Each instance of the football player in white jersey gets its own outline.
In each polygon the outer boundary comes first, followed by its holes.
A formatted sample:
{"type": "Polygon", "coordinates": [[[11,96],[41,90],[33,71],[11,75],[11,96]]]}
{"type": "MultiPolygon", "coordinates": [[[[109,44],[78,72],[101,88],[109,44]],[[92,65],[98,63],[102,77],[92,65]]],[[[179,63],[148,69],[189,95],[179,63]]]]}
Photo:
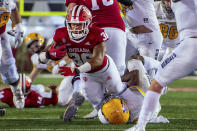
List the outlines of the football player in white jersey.
{"type": "MultiPolygon", "coordinates": [[[[120,7],[124,15],[128,25],[128,27],[126,31],[127,33],[127,39],[133,39],[128,41],[127,42],[127,46],[132,46],[136,48],[139,51],[140,55],[147,56],[157,60],[158,54],[161,47],[162,41],[162,34],[161,34],[158,22],[155,11],[154,4],[154,0],[132,0],[133,4],[129,6],[125,6],[123,2],[120,7]]],[[[127,58],[126,59],[133,54],[133,50],[128,51],[128,49],[126,54],[127,58]]],[[[153,74],[154,76],[154,71],[149,71],[149,74],[152,79],[153,74]]]]}
{"type": "Polygon", "coordinates": [[[163,37],[163,42],[162,47],[160,51],[158,60],[162,60],[162,58],[167,56],[170,53],[179,45],[180,41],[176,24],[176,22],[175,18],[174,13],[171,8],[171,4],[170,0],[163,0],[161,1],[156,1],[155,4],[156,14],[160,25],[160,29],[162,33],[163,37]]]}
{"type": "MultiPolygon", "coordinates": [[[[51,60],[45,64],[41,63],[38,58],[38,54],[43,50],[47,48],[47,46],[45,42],[44,41],[44,37],[43,37],[38,33],[33,32],[33,33],[28,34],[25,39],[25,43],[27,47],[28,51],[28,52],[32,53],[31,60],[33,64],[33,69],[29,76],[29,82],[27,83],[32,83],[42,70],[47,70],[53,74],[58,74],[59,68],[61,66],[67,65],[68,66],[74,66],[74,65],[71,60],[66,57],[65,58],[65,59],[54,61],[51,60]]],[[[70,99],[71,100],[73,89],[72,84],[71,82],[73,77],[71,76],[67,77],[65,77],[58,88],[58,105],[63,106],[64,106],[69,103],[70,99]]]]}
{"type": "Polygon", "coordinates": [[[152,80],[151,85],[149,89],[146,94],[140,114],[139,118],[138,123],[137,125],[127,130],[128,131],[145,131],[145,128],[150,119],[151,114],[153,113],[157,106],[159,102],[161,90],[164,87],[175,80],[179,79],[185,76],[197,68],[197,64],[196,60],[197,58],[197,54],[195,53],[197,49],[197,44],[196,46],[197,40],[197,1],[195,0],[171,0],[172,4],[171,6],[175,15],[178,31],[180,35],[180,39],[181,41],[179,46],[170,54],[164,59],[161,62],[156,75],[154,79],[152,80]]]}
{"type": "MultiPolygon", "coordinates": [[[[146,74],[146,68],[145,70],[143,63],[147,67],[148,64],[151,63],[151,59],[147,59],[147,57],[143,58],[142,56],[133,56],[131,60],[128,61],[128,68],[129,72],[122,76],[122,81],[127,83],[127,85],[124,91],[119,94],[118,96],[112,97],[111,96],[104,100],[104,101],[101,105],[101,107],[98,114],[99,118],[102,123],[121,124],[129,122],[136,124],[139,116],[140,111],[144,98],[145,94],[149,87],[150,86],[148,78],[146,74]]],[[[151,122],[157,123],[162,122],[164,123],[169,122],[167,119],[162,116],[158,117],[157,116],[162,106],[158,105],[157,109],[153,115],[152,116],[151,122]]],[[[157,64],[152,65],[154,66],[149,66],[149,68],[157,68],[157,64]]]]}
{"type": "Polygon", "coordinates": [[[14,95],[13,99],[15,104],[16,108],[20,109],[24,108],[24,96],[22,92],[19,79],[19,75],[15,64],[15,60],[13,56],[11,48],[9,42],[6,30],[6,25],[8,21],[10,18],[10,16],[13,23],[14,23],[16,28],[15,33],[15,47],[18,47],[21,43],[23,39],[23,31],[21,21],[21,16],[20,16],[17,8],[15,3],[11,0],[0,0],[0,45],[0,71],[2,79],[4,82],[9,84],[11,88],[14,95]]]}

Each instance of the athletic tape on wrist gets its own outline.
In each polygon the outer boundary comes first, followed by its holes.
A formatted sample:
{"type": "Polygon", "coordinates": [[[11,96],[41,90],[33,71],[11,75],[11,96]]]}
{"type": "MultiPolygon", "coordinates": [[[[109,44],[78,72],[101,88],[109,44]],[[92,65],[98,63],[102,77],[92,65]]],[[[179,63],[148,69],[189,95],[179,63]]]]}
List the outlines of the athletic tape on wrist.
{"type": "Polygon", "coordinates": [[[83,73],[91,71],[91,66],[89,62],[86,62],[86,63],[82,65],[79,67],[78,68],[81,73],[83,73]]]}

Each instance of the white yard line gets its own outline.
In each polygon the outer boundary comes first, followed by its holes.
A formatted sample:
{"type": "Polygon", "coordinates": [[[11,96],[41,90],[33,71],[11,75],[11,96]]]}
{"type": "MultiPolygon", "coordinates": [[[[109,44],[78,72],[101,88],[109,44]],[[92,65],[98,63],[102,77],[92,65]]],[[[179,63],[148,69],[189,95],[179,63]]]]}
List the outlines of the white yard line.
{"type": "MultiPolygon", "coordinates": [[[[63,129],[63,131],[67,130],[65,131],[69,130],[73,131],[71,130],[78,131],[109,131],[118,130],[122,131],[125,129],[119,128],[121,129],[114,128],[104,129],[106,128],[101,128],[97,129],[93,128],[92,129],[88,128],[78,129],[75,128],[71,129],[73,128],[67,129],[68,128],[62,129],[63,128],[57,129],[52,129],[42,128],[32,129],[29,128],[25,129],[2,129],[0,130],[4,130],[8,131],[6,130],[17,131],[27,131],[25,130],[32,131],[45,131],[49,130],[62,131],[63,129]]],[[[156,128],[158,129],[147,129],[150,131],[150,130],[153,131],[164,131],[162,130],[167,131],[173,131],[171,130],[176,131],[174,130],[178,131],[181,129],[173,129],[173,128],[171,129],[167,128],[169,129],[165,129],[159,128],[161,129],[156,128]]],[[[196,129],[188,129],[186,130],[192,131],[196,131],[196,129]]]]}

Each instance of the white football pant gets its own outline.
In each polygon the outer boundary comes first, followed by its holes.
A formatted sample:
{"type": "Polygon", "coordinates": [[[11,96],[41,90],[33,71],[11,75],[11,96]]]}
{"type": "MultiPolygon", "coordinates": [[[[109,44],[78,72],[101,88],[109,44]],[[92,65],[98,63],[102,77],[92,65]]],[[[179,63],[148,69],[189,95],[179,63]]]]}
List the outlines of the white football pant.
{"type": "Polygon", "coordinates": [[[103,28],[105,32],[106,32],[109,37],[109,40],[106,41],[106,51],[108,55],[112,58],[121,76],[124,74],[126,66],[125,62],[126,48],[126,33],[123,31],[119,29],[115,28],[111,28],[107,27],[109,28],[103,28]]]}
{"type": "Polygon", "coordinates": [[[0,34],[0,47],[1,45],[0,52],[0,71],[2,79],[4,82],[9,84],[14,83],[19,79],[19,74],[18,74],[15,62],[15,60],[12,53],[11,46],[10,46],[8,38],[6,33],[2,33],[4,34],[0,34]]]}
{"type": "Polygon", "coordinates": [[[94,73],[81,73],[80,76],[80,87],[84,93],[83,94],[85,95],[86,99],[88,99],[95,109],[101,103],[104,98],[104,91],[106,90],[110,93],[117,94],[124,90],[119,73],[112,59],[108,56],[108,62],[106,66],[102,69],[94,73]]]}
{"type": "Polygon", "coordinates": [[[173,81],[181,78],[185,76],[193,71],[197,68],[197,56],[196,52],[197,48],[196,42],[197,44],[197,38],[188,38],[184,40],[183,40],[179,46],[170,54],[164,59],[162,60],[155,77],[156,81],[160,83],[160,85],[164,87],[166,86],[173,81]]]}
{"type": "Polygon", "coordinates": [[[58,105],[62,106],[66,106],[64,105],[68,104],[72,97],[73,93],[73,89],[72,82],[73,76],[68,76],[64,78],[59,86],[58,91],[58,105]]]}

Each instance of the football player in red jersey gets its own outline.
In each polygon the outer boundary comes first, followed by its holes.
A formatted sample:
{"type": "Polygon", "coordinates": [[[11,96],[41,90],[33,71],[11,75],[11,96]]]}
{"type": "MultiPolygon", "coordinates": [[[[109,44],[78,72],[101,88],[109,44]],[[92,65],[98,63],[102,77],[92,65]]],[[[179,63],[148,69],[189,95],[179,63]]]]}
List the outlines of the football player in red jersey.
{"type": "MultiPolygon", "coordinates": [[[[65,46],[68,55],[73,61],[76,65],[76,69],[67,68],[69,67],[64,67],[60,70],[61,74],[65,76],[76,75],[80,75],[80,79],[77,85],[74,82],[74,88],[80,88],[83,92],[86,97],[91,103],[96,110],[104,97],[104,89],[111,93],[120,93],[123,89],[123,85],[118,71],[111,57],[106,55],[106,50],[105,43],[108,39],[108,37],[104,30],[93,25],[91,21],[92,17],[91,13],[88,8],[82,5],[77,5],[73,7],[73,11],[69,13],[66,19],[66,27],[61,28],[57,29],[54,36],[54,40],[52,45],[47,52],[40,53],[40,60],[46,62],[45,57],[51,58],[57,56],[61,56],[62,52],[62,46],[65,46]],[[58,47],[55,45],[61,45],[58,47]]],[[[76,114],[78,106],[78,100],[76,100],[73,106],[67,109],[64,115],[64,120],[67,121],[72,119],[72,117],[68,115],[76,114]]],[[[75,94],[78,90],[72,95],[75,97],[75,94]]]]}
{"type": "MultiPolygon", "coordinates": [[[[46,106],[51,105],[51,104],[55,106],[57,104],[58,100],[57,94],[56,91],[56,86],[49,86],[50,90],[51,88],[52,93],[47,93],[43,91],[40,90],[43,90],[39,88],[43,88],[44,89],[42,85],[33,85],[33,88],[26,89],[28,88],[24,87],[26,88],[23,88],[23,92],[25,95],[25,107],[35,107],[46,106]]],[[[0,101],[7,104],[11,107],[14,107],[13,98],[13,94],[10,88],[4,87],[2,87],[0,91],[0,101]]]]}
{"type": "MultiPolygon", "coordinates": [[[[85,5],[91,12],[93,16],[92,20],[95,25],[99,27],[104,29],[104,31],[108,34],[109,38],[109,39],[106,43],[106,52],[113,60],[121,76],[124,74],[126,66],[125,63],[126,46],[126,42],[125,25],[120,15],[120,11],[119,6],[117,0],[65,0],[65,4],[67,7],[67,13],[68,13],[73,10],[74,5],[78,4],[79,5],[85,5]]],[[[91,114],[85,116],[85,118],[91,118],[93,114],[89,113],[91,114]]],[[[95,117],[97,113],[95,110],[92,112],[95,117]]],[[[128,3],[131,4],[130,0],[128,3]]]]}
{"type": "Polygon", "coordinates": [[[125,59],[126,45],[126,41],[125,26],[123,21],[120,15],[120,11],[119,6],[117,0],[65,0],[65,4],[68,8],[67,9],[67,13],[68,13],[73,10],[74,5],[85,5],[91,12],[93,17],[92,20],[95,25],[99,27],[104,29],[104,30],[108,35],[110,40],[106,41],[106,51],[107,53],[114,61],[121,76],[124,74],[125,68],[125,59]]]}

